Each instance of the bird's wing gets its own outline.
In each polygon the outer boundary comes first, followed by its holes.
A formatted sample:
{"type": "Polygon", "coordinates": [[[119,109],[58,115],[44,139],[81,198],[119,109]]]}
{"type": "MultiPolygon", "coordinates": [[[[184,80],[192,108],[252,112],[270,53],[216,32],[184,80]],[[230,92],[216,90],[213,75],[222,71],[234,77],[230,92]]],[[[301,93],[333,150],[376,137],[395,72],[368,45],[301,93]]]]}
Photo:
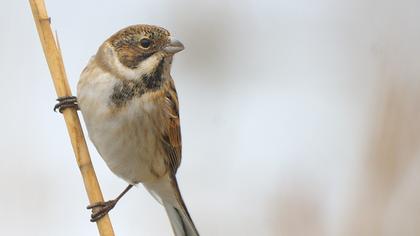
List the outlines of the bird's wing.
{"type": "Polygon", "coordinates": [[[165,164],[169,167],[172,174],[175,175],[181,161],[181,153],[182,147],[181,136],[178,99],[176,90],[172,78],[164,83],[164,91],[162,103],[162,108],[160,129],[161,133],[161,140],[163,148],[167,155],[167,159],[165,160],[165,164]]]}

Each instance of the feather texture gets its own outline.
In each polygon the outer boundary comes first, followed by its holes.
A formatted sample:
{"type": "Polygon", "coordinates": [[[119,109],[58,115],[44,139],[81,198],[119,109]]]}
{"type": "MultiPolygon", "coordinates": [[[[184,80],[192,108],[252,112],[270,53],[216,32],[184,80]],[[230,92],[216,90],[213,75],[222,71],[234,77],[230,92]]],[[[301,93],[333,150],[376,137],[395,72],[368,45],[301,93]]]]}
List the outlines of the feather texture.
{"type": "Polygon", "coordinates": [[[175,175],[181,162],[182,143],[181,138],[178,97],[170,72],[173,54],[183,49],[182,43],[175,41],[169,36],[169,32],[161,28],[147,25],[136,25],[119,31],[103,43],[82,74],[78,84],[78,103],[87,127],[89,136],[100,154],[112,172],[131,184],[143,183],[150,192],[165,208],[167,212],[176,236],[194,236],[198,234],[186,207],[179,190],[175,175]],[[143,47],[141,43],[145,38],[149,43],[143,47]]]}

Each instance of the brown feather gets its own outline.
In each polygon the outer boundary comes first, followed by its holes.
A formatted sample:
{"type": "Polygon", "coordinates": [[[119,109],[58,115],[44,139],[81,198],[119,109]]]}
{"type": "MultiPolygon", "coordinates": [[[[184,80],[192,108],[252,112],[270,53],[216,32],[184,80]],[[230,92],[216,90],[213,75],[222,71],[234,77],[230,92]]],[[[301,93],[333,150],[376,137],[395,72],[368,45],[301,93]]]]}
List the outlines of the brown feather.
{"type": "Polygon", "coordinates": [[[164,94],[164,98],[162,106],[163,108],[163,115],[161,131],[162,143],[164,149],[167,155],[167,160],[165,160],[166,165],[167,165],[174,176],[180,164],[181,160],[182,143],[181,136],[180,123],[179,110],[179,106],[177,94],[172,79],[167,81],[163,87],[164,94]]]}
{"type": "Polygon", "coordinates": [[[160,144],[167,157],[164,161],[166,167],[174,177],[181,162],[182,143],[180,126],[179,107],[177,94],[173,80],[170,78],[165,80],[165,81],[160,89],[155,91],[150,91],[144,94],[150,100],[155,101],[156,107],[160,110],[155,113],[156,117],[152,118],[154,127],[160,138],[160,144]]]}

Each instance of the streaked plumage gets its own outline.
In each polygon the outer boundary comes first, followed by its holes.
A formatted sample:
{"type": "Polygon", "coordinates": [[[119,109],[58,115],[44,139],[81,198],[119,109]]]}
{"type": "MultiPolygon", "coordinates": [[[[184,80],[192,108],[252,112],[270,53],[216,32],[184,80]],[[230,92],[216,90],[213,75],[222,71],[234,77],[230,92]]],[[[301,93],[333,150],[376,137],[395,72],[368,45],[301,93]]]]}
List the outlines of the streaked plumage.
{"type": "Polygon", "coordinates": [[[181,161],[181,140],[178,99],[173,80],[170,75],[170,70],[173,54],[183,49],[182,44],[172,38],[167,30],[159,27],[147,25],[134,25],[126,28],[116,33],[103,43],[82,73],[78,86],[78,103],[87,127],[89,136],[100,154],[108,166],[115,174],[131,184],[143,183],[155,198],[164,205],[176,235],[198,235],[180,194],[175,176],[181,161]]]}

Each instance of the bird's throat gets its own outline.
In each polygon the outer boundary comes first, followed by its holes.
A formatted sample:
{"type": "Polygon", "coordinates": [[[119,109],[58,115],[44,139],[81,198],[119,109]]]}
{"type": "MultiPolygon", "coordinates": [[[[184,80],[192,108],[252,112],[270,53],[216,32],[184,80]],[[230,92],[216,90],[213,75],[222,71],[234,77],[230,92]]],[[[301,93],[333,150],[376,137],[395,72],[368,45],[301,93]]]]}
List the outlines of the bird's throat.
{"type": "Polygon", "coordinates": [[[145,74],[140,75],[139,78],[133,79],[122,79],[114,85],[113,91],[110,97],[110,101],[114,106],[120,107],[124,105],[131,100],[136,97],[140,97],[145,94],[151,92],[158,90],[163,84],[166,78],[165,74],[165,59],[161,59],[158,64],[151,73],[145,74]]]}

